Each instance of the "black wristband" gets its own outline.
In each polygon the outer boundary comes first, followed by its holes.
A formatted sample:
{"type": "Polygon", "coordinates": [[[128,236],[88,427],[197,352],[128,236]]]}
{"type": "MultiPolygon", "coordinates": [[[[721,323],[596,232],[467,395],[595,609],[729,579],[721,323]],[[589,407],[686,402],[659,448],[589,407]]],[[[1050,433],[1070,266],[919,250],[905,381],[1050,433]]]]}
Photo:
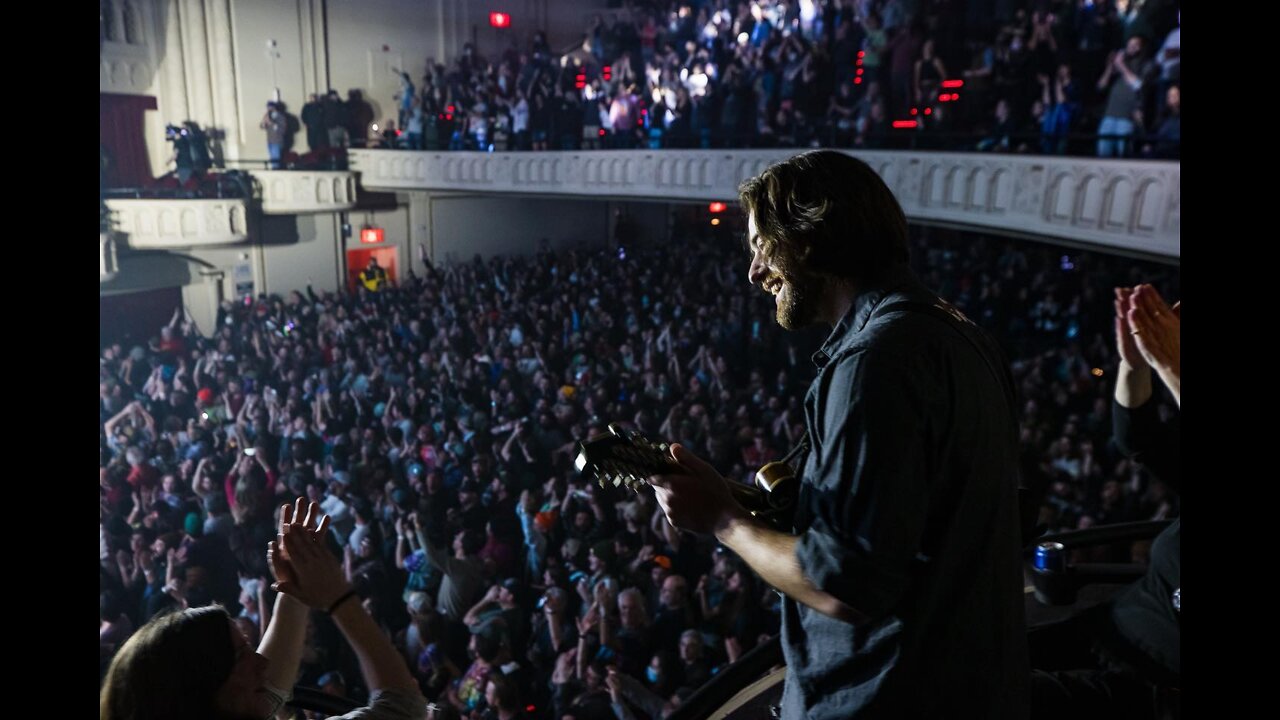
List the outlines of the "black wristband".
{"type": "Polygon", "coordinates": [[[326,612],[326,614],[331,615],[344,603],[349,599],[357,595],[356,589],[352,588],[347,591],[346,593],[341,596],[330,606],[326,612]]]}

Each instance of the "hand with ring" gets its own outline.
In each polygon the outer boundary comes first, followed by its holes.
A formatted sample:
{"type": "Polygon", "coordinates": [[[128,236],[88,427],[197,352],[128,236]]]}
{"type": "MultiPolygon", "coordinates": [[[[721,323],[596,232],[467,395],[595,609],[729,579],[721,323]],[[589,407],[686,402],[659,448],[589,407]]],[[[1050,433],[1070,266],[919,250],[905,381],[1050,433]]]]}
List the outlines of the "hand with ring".
{"type": "Polygon", "coordinates": [[[1173,393],[1180,406],[1180,301],[1170,307],[1151,284],[1143,284],[1134,288],[1129,296],[1125,319],[1130,329],[1129,339],[1140,354],[1144,362],[1157,372],[1164,383],[1173,393]]]}

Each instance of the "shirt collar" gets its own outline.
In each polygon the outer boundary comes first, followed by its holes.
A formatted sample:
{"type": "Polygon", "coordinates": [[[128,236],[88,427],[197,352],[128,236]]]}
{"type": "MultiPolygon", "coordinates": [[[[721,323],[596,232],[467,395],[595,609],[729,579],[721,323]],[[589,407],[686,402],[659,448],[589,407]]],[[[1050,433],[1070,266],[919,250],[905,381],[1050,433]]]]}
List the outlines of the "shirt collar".
{"type": "Polygon", "coordinates": [[[866,326],[874,312],[888,296],[919,290],[927,292],[908,265],[901,263],[892,266],[880,279],[865,290],[859,291],[849,309],[845,314],[834,326],[827,339],[816,353],[812,356],[812,360],[819,369],[823,368],[836,354],[850,344],[853,340],[866,326]]]}

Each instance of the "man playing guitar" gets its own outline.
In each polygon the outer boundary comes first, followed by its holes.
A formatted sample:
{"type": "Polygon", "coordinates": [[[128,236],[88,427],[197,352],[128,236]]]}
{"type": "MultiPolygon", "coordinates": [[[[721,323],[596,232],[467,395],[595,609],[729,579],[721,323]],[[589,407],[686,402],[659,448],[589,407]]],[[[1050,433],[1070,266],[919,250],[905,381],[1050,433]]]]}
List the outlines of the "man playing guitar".
{"type": "Polygon", "coordinates": [[[715,535],[783,595],[782,641],[787,667],[782,716],[788,719],[1027,717],[1029,673],[1024,619],[1017,491],[1017,428],[1012,386],[1000,353],[982,331],[924,287],[909,269],[905,215],[889,189],[866,163],[833,151],[812,151],[774,165],[741,186],[741,201],[749,219],[750,281],[775,297],[778,324],[793,330],[815,322],[834,326],[815,361],[818,371],[804,402],[809,449],[794,463],[801,481],[792,533],[781,532],[756,519],[735,499],[721,474],[680,444],[671,445],[671,457],[686,472],[649,477],[668,520],[678,528],[715,535]]]}

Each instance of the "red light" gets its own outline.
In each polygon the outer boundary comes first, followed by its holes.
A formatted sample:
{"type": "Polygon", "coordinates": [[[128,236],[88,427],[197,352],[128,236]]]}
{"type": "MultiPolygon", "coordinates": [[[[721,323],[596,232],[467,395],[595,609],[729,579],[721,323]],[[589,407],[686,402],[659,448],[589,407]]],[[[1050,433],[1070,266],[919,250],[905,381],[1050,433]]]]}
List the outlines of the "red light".
{"type": "Polygon", "coordinates": [[[956,80],[945,80],[941,83],[942,88],[959,88],[964,86],[964,80],[954,79],[956,80]]]}
{"type": "Polygon", "coordinates": [[[861,84],[862,80],[862,78],[861,77],[857,77],[853,80],[855,85],[861,84]]]}
{"type": "Polygon", "coordinates": [[[960,99],[960,95],[957,93],[952,93],[951,96],[951,100],[953,101],[957,101],[960,99]]]}
{"type": "Polygon", "coordinates": [[[727,208],[726,203],[717,201],[709,204],[708,208],[711,213],[719,213],[724,212],[727,208]]]}
{"type": "Polygon", "coordinates": [[[611,65],[606,65],[602,67],[603,79],[607,81],[611,79],[611,65]]]}
{"type": "Polygon", "coordinates": [[[932,108],[925,108],[924,113],[927,117],[927,115],[931,115],[932,108]]]}
{"type": "Polygon", "coordinates": [[[525,711],[529,713],[532,713],[536,711],[536,706],[532,704],[530,704],[526,706],[525,711]]]}
{"type": "Polygon", "coordinates": [[[918,124],[916,120],[896,120],[892,122],[892,127],[896,129],[909,129],[918,127],[918,124]]]}
{"type": "Polygon", "coordinates": [[[452,120],[453,118],[453,114],[449,113],[451,114],[446,114],[445,117],[446,120],[452,120]]]}
{"type": "Polygon", "coordinates": [[[913,107],[912,109],[911,107],[910,114],[915,117],[918,113],[918,109],[913,107]]]}
{"type": "Polygon", "coordinates": [[[457,111],[456,110],[455,105],[451,104],[446,107],[446,112],[450,114],[451,114],[457,111]]]}
{"type": "Polygon", "coordinates": [[[489,22],[492,27],[497,28],[504,28],[509,27],[511,18],[509,14],[501,12],[489,12],[489,22]]]}
{"type": "Polygon", "coordinates": [[[864,73],[864,69],[860,67],[856,70],[856,75],[860,76],[864,73]]]}
{"type": "Polygon", "coordinates": [[[598,130],[598,134],[600,137],[604,137],[606,135],[606,131],[602,128],[598,130]]]}
{"type": "Polygon", "coordinates": [[[384,242],[384,230],[381,228],[363,228],[360,233],[360,242],[366,244],[377,244],[384,242]]]}
{"type": "Polygon", "coordinates": [[[859,58],[863,58],[865,55],[865,51],[858,51],[857,56],[859,58]]]}
{"type": "Polygon", "coordinates": [[[862,59],[858,59],[855,64],[856,64],[856,66],[860,67],[863,65],[863,61],[862,59]]]}
{"type": "Polygon", "coordinates": [[[949,94],[941,94],[937,97],[939,102],[948,102],[951,98],[949,94]]]}

